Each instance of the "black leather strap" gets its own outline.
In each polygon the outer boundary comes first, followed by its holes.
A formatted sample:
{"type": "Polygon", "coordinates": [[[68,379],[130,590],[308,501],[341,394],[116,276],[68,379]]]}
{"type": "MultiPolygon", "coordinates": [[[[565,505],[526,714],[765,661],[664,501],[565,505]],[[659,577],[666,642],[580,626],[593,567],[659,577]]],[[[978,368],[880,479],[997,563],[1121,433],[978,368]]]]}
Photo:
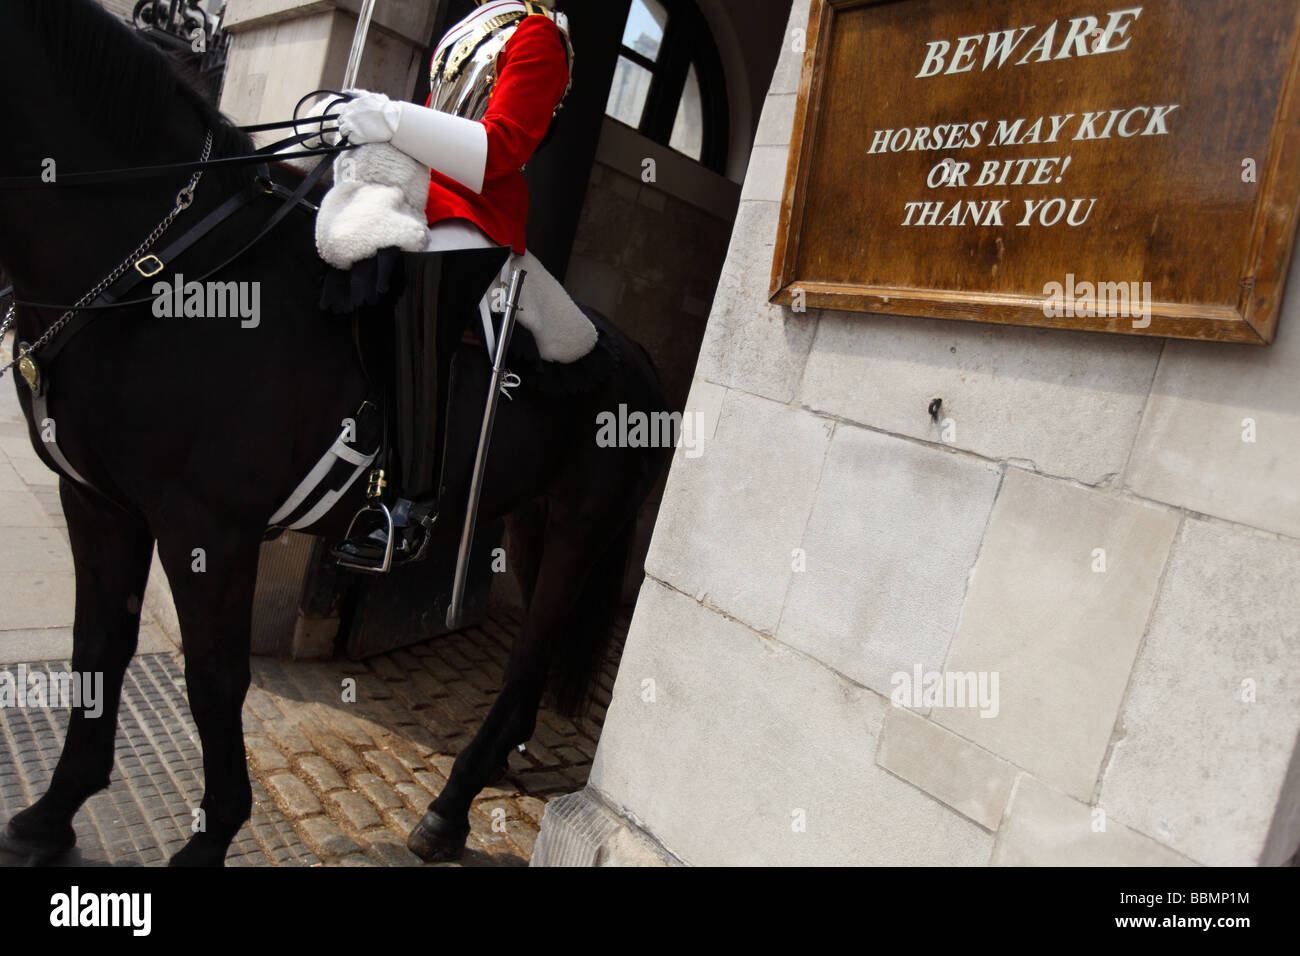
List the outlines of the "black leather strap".
{"type": "MultiPolygon", "coordinates": [[[[183,252],[238,210],[265,192],[259,188],[248,188],[233,196],[163,250],[158,257],[166,264],[172,262],[183,252]]],[[[228,258],[193,281],[201,282],[226,268],[246,253],[277,226],[322,178],[330,163],[325,157],[283,202],[255,236],[228,258]]],[[[85,309],[95,310],[145,304],[155,301],[153,296],[124,301],[117,299],[148,278],[137,270],[132,269],[85,309]]],[[[94,311],[79,311],[62,331],[43,347],[39,356],[44,364],[48,364],[82,328],[94,319],[94,311]]],[[[31,304],[19,301],[19,305],[30,306],[31,304]]]]}
{"type": "MultiPolygon", "coordinates": [[[[287,147],[300,144],[322,135],[321,130],[312,130],[287,137],[257,149],[248,155],[87,172],[59,173],[56,182],[57,186],[85,186],[164,176],[183,172],[263,164],[269,159],[282,159],[312,156],[333,156],[351,147],[344,145],[330,146],[287,153],[279,153],[287,147]]],[[[42,182],[40,176],[0,176],[0,189],[38,187],[42,182]]],[[[290,121],[304,123],[308,120],[290,121]]]]}
{"type": "MultiPolygon", "coordinates": [[[[165,265],[172,262],[191,246],[209,233],[232,215],[252,202],[261,194],[261,190],[244,189],[228,199],[170,244],[154,255],[165,265]]],[[[143,304],[154,300],[153,296],[128,302],[120,301],[135,287],[148,279],[156,279],[163,271],[148,277],[133,267],[86,309],[118,308],[133,304],[143,304]]],[[[69,322],[62,332],[56,335],[41,351],[42,362],[50,362],[83,327],[95,318],[94,311],[79,311],[69,322]]]]}
{"type": "MultiPolygon", "coordinates": [[[[79,313],[58,336],[44,347],[39,356],[42,366],[39,394],[33,394],[33,409],[38,427],[47,410],[50,381],[48,370],[49,363],[68,342],[93,318],[93,314],[79,313]]],[[[227,267],[268,234],[310,191],[323,175],[330,162],[325,158],[300,184],[267,221],[255,236],[232,256],[205,274],[205,278],[227,267]]],[[[169,246],[168,250],[183,251],[261,191],[246,190],[225,202],[169,246]]],[[[47,443],[47,449],[64,474],[71,479],[101,494],[68,461],[56,443],[47,443]]],[[[136,272],[128,288],[145,278],[136,272]]],[[[101,301],[117,289],[116,285],[99,297],[101,301]]]]}

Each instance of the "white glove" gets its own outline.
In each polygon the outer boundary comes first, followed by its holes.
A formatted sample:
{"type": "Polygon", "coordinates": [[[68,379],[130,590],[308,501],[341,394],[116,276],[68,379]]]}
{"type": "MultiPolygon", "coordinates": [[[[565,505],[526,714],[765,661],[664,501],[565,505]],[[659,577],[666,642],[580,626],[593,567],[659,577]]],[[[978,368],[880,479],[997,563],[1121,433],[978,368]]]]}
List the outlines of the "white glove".
{"type": "Polygon", "coordinates": [[[352,145],[387,143],[423,164],[455,180],[476,193],[482,193],[486,171],[488,141],[485,127],[480,123],[407,102],[394,102],[383,94],[364,91],[347,91],[358,95],[339,109],[339,131],[344,134],[352,145]]]}
{"type": "Polygon", "coordinates": [[[384,94],[364,91],[348,91],[360,94],[339,109],[339,130],[352,145],[389,142],[398,128],[401,116],[401,105],[392,101],[384,94]]]}

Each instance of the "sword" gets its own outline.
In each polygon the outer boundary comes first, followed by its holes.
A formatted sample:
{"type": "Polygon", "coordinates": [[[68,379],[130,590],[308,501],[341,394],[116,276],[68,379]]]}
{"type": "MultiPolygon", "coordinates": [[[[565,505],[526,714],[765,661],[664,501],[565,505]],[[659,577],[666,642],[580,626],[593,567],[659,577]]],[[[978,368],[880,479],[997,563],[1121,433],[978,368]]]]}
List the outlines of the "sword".
{"type": "Polygon", "coordinates": [[[375,0],[362,0],[358,21],[351,48],[341,88],[343,90],[354,89],[356,82],[367,36],[373,15],[375,0]]]}
{"type": "Polygon", "coordinates": [[[472,545],[486,462],[503,380],[505,373],[505,357],[516,321],[520,292],[527,273],[524,269],[513,272],[507,306],[493,361],[492,373],[471,480],[465,519],[458,551],[452,595],[446,618],[447,627],[454,630],[461,626],[461,621],[470,553],[472,545]]]}

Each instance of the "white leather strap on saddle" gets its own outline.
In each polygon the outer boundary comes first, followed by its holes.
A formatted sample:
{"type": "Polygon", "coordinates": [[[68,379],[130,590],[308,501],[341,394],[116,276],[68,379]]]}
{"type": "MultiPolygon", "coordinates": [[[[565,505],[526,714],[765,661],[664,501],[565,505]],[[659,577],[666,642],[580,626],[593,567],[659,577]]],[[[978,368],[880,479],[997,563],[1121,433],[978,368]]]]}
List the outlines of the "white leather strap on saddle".
{"type": "Polygon", "coordinates": [[[325,516],[369,467],[378,454],[378,448],[367,455],[350,447],[347,440],[354,433],[355,421],[345,424],[338,438],[295,489],[286,501],[268,520],[268,527],[284,527],[290,530],[298,530],[308,528],[325,516]],[[341,482],[323,493],[303,511],[312,496],[338,468],[339,464],[352,466],[352,471],[340,474],[341,482]]]}

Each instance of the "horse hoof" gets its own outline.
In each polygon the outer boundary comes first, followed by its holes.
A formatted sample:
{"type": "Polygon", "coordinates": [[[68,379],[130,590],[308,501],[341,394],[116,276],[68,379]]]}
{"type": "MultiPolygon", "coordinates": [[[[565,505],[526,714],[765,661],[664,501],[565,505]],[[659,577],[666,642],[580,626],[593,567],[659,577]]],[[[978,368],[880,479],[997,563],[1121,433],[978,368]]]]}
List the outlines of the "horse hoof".
{"type": "Polygon", "coordinates": [[[407,841],[407,848],[424,862],[452,862],[460,859],[464,851],[469,829],[467,824],[460,828],[429,809],[412,831],[407,841]]]}
{"type": "Polygon", "coordinates": [[[168,863],[168,867],[189,868],[216,867],[224,867],[228,845],[217,845],[210,842],[200,842],[197,837],[192,839],[182,849],[172,856],[168,863]]]}
{"type": "Polygon", "coordinates": [[[71,825],[61,828],[57,827],[42,832],[34,828],[29,829],[21,825],[20,814],[9,822],[0,838],[0,865],[9,866],[36,867],[49,865],[75,846],[76,836],[71,825]]]}

